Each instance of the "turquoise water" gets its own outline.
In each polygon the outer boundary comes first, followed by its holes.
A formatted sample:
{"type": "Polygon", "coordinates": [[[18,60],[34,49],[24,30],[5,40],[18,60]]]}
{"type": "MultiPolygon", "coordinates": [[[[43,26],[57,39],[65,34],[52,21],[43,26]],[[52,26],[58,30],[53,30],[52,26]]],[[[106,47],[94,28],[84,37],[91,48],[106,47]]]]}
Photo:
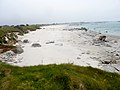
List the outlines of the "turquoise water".
{"type": "Polygon", "coordinates": [[[96,31],[102,33],[106,33],[107,30],[107,34],[115,35],[120,36],[120,21],[115,21],[113,22],[86,22],[72,23],[69,25],[74,26],[81,28],[79,27],[85,27],[91,30],[96,31]]]}

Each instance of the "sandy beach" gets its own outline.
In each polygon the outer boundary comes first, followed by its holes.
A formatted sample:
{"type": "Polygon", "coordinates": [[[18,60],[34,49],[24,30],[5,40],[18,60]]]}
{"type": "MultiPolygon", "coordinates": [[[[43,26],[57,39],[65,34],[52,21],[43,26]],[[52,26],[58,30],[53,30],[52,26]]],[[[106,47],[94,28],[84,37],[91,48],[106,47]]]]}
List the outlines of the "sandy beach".
{"type": "MultiPolygon", "coordinates": [[[[89,66],[101,69],[107,71],[112,72],[116,72],[120,73],[120,38],[119,36],[105,35],[106,37],[106,42],[100,41],[98,41],[99,36],[103,35],[96,32],[88,30],[89,31],[81,30],[76,30],[75,27],[74,27],[67,25],[49,25],[51,26],[46,26],[40,27],[43,29],[39,29],[35,31],[29,32],[30,33],[23,35],[25,36],[19,36],[19,42],[16,44],[23,48],[24,52],[21,54],[14,55],[12,58],[13,59],[12,62],[6,61],[9,63],[13,65],[22,66],[46,65],[51,64],[58,64],[69,63],[82,66],[89,66]],[[33,47],[32,45],[36,43],[40,45],[39,47],[33,47]],[[24,40],[28,40],[28,43],[23,43],[24,40]]],[[[0,55],[1,59],[6,54],[4,53],[0,55]]]]}

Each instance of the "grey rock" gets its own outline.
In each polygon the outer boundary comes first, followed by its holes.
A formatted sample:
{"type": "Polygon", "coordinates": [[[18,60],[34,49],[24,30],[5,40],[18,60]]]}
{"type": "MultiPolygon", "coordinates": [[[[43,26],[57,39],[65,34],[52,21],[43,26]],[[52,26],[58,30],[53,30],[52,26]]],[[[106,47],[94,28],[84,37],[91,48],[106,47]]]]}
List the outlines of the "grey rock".
{"type": "Polygon", "coordinates": [[[18,63],[18,61],[14,61],[14,63],[18,63]]]}
{"type": "Polygon", "coordinates": [[[114,43],[117,43],[117,41],[114,41],[114,43]]]}
{"type": "Polygon", "coordinates": [[[85,54],[85,52],[80,53],[83,54],[85,54]]]}
{"type": "Polygon", "coordinates": [[[4,63],[4,61],[7,62],[13,62],[15,60],[13,58],[16,54],[12,51],[8,51],[0,55],[0,61],[1,59],[4,63]]]}
{"type": "Polygon", "coordinates": [[[53,41],[48,41],[50,42],[46,42],[46,44],[56,43],[53,41]]]}
{"type": "Polygon", "coordinates": [[[86,54],[90,54],[90,51],[87,51],[86,54]]]}
{"type": "Polygon", "coordinates": [[[107,44],[106,43],[106,47],[113,47],[111,45],[107,44]]]}
{"type": "Polygon", "coordinates": [[[119,54],[116,54],[116,56],[119,56],[119,54]]]}
{"type": "Polygon", "coordinates": [[[24,51],[21,46],[16,46],[15,50],[14,48],[13,51],[14,53],[19,54],[23,53],[24,51]]]}
{"type": "Polygon", "coordinates": [[[102,35],[104,36],[99,36],[98,40],[102,41],[106,41],[106,36],[102,35]]]}
{"type": "Polygon", "coordinates": [[[112,62],[110,61],[103,61],[102,64],[110,64],[112,62]]]}
{"type": "Polygon", "coordinates": [[[25,39],[24,41],[23,39],[23,43],[29,43],[29,40],[25,39]]]}
{"type": "Polygon", "coordinates": [[[117,63],[116,60],[107,60],[109,61],[105,60],[107,61],[102,61],[102,64],[116,64],[117,63]]]}
{"type": "Polygon", "coordinates": [[[33,42],[32,47],[40,47],[42,46],[38,43],[34,43],[33,42]]]}
{"type": "Polygon", "coordinates": [[[79,57],[77,57],[77,59],[82,59],[79,57]]]}
{"type": "Polygon", "coordinates": [[[83,30],[88,31],[88,29],[84,27],[81,27],[80,30],[83,30]]]}

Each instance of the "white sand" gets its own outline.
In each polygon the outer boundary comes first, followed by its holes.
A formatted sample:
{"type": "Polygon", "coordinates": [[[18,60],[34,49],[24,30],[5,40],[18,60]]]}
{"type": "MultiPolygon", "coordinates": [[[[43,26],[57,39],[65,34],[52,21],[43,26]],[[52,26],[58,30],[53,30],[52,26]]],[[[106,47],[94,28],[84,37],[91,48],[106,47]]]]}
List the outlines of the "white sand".
{"type": "Polygon", "coordinates": [[[114,36],[109,36],[106,38],[110,41],[105,43],[110,45],[113,47],[108,47],[104,45],[102,46],[93,45],[93,39],[96,39],[98,35],[96,32],[89,31],[87,32],[79,30],[80,31],[76,30],[72,31],[65,30],[63,29],[68,29],[72,28],[72,27],[65,25],[50,25],[52,26],[47,26],[41,27],[44,29],[42,29],[28,33],[23,36],[19,36],[19,39],[23,41],[23,40],[28,39],[30,42],[31,43],[21,44],[24,50],[24,53],[17,55],[16,60],[21,62],[17,63],[13,63],[13,65],[22,66],[41,65],[52,64],[71,63],[82,66],[91,66],[96,68],[100,68],[107,71],[114,72],[118,72],[120,71],[116,71],[115,66],[116,65],[117,69],[120,69],[119,64],[120,58],[118,61],[117,59],[117,64],[106,64],[104,65],[100,62],[107,59],[110,60],[111,58],[111,56],[109,56],[109,53],[115,50],[118,51],[120,51],[120,42],[119,44],[120,38],[118,37],[114,36]],[[38,43],[42,46],[40,47],[32,47],[30,46],[34,43],[38,43]],[[47,44],[45,43],[50,41],[54,41],[54,43],[51,43],[47,44]],[[115,40],[117,40],[117,43],[114,43],[115,40]]]}

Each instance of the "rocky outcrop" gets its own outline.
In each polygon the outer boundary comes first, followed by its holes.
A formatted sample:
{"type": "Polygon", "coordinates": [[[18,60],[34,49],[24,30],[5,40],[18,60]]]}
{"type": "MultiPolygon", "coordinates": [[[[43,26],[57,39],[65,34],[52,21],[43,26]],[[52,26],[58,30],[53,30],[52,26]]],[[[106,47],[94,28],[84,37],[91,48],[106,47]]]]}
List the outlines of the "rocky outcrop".
{"type": "Polygon", "coordinates": [[[80,30],[88,31],[88,29],[84,27],[81,27],[80,30]]]}
{"type": "Polygon", "coordinates": [[[88,31],[88,29],[84,27],[80,27],[82,28],[76,28],[64,29],[62,30],[74,31],[75,30],[79,30],[88,31]]]}
{"type": "Polygon", "coordinates": [[[15,56],[15,53],[12,51],[8,51],[0,55],[0,60],[4,62],[13,62],[14,60],[13,56],[15,56]]]}
{"type": "Polygon", "coordinates": [[[106,36],[102,35],[104,36],[99,36],[98,40],[102,41],[106,41],[106,36]]]}
{"type": "Polygon", "coordinates": [[[108,36],[102,35],[97,35],[93,40],[92,45],[99,46],[112,47],[112,44],[107,37],[108,36]]]}

